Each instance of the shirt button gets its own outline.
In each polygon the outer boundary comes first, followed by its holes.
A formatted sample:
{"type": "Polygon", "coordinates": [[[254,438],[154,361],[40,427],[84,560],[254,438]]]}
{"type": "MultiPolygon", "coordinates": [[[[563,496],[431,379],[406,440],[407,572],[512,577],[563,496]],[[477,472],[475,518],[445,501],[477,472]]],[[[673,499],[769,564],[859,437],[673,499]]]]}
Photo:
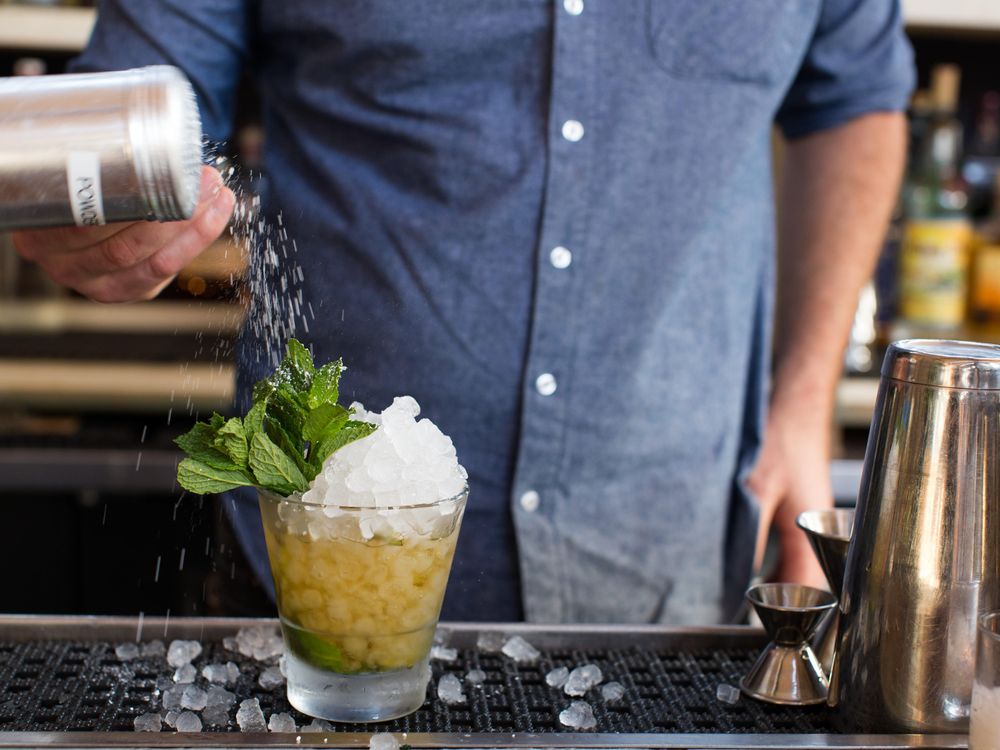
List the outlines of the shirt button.
{"type": "Polygon", "coordinates": [[[571,15],[576,16],[580,15],[583,11],[584,7],[584,0],[564,0],[564,10],[571,15]]]}
{"type": "Polygon", "coordinates": [[[568,249],[562,246],[557,246],[550,251],[550,261],[552,266],[557,269],[565,269],[569,267],[572,261],[572,252],[568,249]]]}
{"type": "Polygon", "coordinates": [[[562,135],[565,139],[571,142],[577,142],[581,140],[584,135],[584,129],[583,124],[576,120],[568,120],[563,123],[561,130],[562,135]]]}
{"type": "Polygon", "coordinates": [[[540,502],[540,497],[538,492],[530,490],[522,494],[519,500],[520,505],[523,510],[529,513],[535,512],[539,506],[540,502]]]}
{"type": "Polygon", "coordinates": [[[543,396],[548,396],[553,394],[557,388],[557,383],[555,377],[550,373],[543,373],[536,378],[535,386],[538,393],[543,396]]]}

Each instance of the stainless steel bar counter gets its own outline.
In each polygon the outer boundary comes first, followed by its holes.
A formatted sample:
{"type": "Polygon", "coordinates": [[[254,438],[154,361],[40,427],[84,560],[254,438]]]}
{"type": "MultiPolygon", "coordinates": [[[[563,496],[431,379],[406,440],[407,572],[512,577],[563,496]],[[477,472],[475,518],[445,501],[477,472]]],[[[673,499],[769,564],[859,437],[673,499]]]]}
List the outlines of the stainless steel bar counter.
{"type": "Polygon", "coordinates": [[[683,748],[690,750],[733,748],[966,748],[965,735],[856,735],[835,733],[825,707],[799,708],[772,706],[742,698],[731,705],[715,698],[718,684],[736,685],[766,640],[761,630],[744,627],[670,628],[647,626],[542,626],[519,624],[441,624],[441,642],[456,650],[455,658],[435,659],[433,680],[426,703],[410,717],[374,725],[337,725],[294,733],[246,734],[237,729],[233,704],[226,725],[207,725],[200,733],[179,733],[166,727],[159,733],[132,731],[135,716],[162,710],[162,691],[172,688],[174,668],[167,665],[162,649],[144,649],[140,656],[117,656],[114,649],[127,643],[196,639],[205,649],[193,662],[198,670],[197,685],[207,687],[200,668],[232,661],[239,667],[239,678],[226,686],[238,700],[257,697],[265,713],[290,712],[301,726],[311,721],[289,709],[283,688],[263,688],[257,678],[266,665],[234,650],[230,637],[246,627],[276,628],[276,621],[235,619],[0,616],[0,747],[109,748],[182,747],[367,747],[373,732],[394,732],[402,744],[417,748],[683,748]],[[592,705],[598,724],[593,732],[574,731],[559,724],[559,712],[575,699],[546,684],[545,675],[556,666],[572,667],[588,663],[600,666],[604,681],[620,681],[626,694],[618,701],[605,701],[596,687],[582,697],[592,705]],[[482,685],[465,684],[466,705],[445,705],[433,688],[441,674],[452,673],[462,679],[471,668],[484,672],[482,685]],[[536,661],[522,664],[483,646],[482,636],[521,636],[542,652],[536,661]]]}

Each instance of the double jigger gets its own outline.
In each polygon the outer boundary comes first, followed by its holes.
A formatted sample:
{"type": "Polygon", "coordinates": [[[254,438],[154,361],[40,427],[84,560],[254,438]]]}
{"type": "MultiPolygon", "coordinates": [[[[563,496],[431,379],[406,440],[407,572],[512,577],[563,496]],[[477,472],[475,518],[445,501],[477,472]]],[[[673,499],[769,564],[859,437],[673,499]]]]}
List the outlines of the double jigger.
{"type": "MultiPolygon", "coordinates": [[[[745,596],[756,612],[771,640],[741,683],[743,693],[760,700],[786,705],[807,705],[825,703],[829,692],[829,676],[835,650],[838,625],[837,597],[826,591],[798,584],[766,583],[751,587],[745,596]]],[[[847,554],[854,518],[854,510],[831,509],[804,512],[797,519],[797,524],[807,535],[832,591],[839,592],[842,586],[847,554]]]]}

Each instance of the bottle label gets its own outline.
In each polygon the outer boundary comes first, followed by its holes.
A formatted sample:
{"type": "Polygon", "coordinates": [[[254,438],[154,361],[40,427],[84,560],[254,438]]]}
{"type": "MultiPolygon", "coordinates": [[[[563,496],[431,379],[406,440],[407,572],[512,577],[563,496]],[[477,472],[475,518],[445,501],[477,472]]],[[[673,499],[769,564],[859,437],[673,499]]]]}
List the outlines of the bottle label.
{"type": "Polygon", "coordinates": [[[101,186],[100,159],[97,152],[89,151],[75,151],[69,153],[67,160],[67,179],[70,204],[76,226],[105,225],[105,219],[101,186]]]}
{"type": "Polygon", "coordinates": [[[902,317],[913,322],[932,326],[957,327],[963,322],[966,308],[971,225],[965,220],[918,220],[909,222],[904,231],[900,260],[900,310],[902,317]]]}

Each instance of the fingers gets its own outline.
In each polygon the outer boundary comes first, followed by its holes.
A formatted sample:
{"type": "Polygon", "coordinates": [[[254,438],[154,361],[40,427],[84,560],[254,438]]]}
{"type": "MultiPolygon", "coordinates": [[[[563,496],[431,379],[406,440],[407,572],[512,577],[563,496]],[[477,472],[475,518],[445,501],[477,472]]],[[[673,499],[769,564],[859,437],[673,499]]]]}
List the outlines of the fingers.
{"type": "Polygon", "coordinates": [[[15,234],[15,245],[22,256],[40,265],[53,280],[98,301],[116,302],[146,299],[156,295],[181,269],[220,235],[232,214],[235,198],[215,169],[203,166],[199,201],[192,218],[178,222],[143,222],[22,232],[15,234]]]}

